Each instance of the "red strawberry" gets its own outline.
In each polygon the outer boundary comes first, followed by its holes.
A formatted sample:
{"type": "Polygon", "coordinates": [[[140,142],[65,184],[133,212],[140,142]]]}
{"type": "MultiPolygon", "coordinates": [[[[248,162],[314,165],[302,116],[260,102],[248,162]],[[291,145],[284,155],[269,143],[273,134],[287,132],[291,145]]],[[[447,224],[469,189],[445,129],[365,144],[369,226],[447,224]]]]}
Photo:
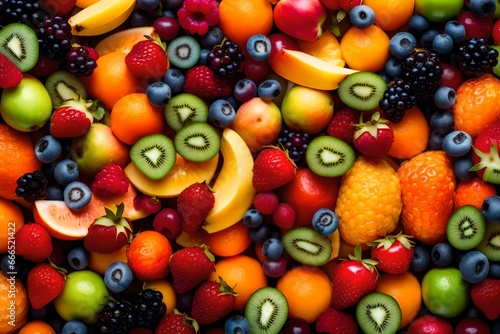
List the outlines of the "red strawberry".
{"type": "Polygon", "coordinates": [[[132,228],[128,219],[122,216],[124,208],[124,204],[120,203],[117,207],[116,213],[105,207],[106,215],[98,218],[89,226],[88,233],[84,239],[84,246],[87,250],[105,254],[115,252],[131,242],[132,236],[132,228]]]}
{"type": "Polygon", "coordinates": [[[352,144],[355,131],[356,131],[356,124],[358,123],[360,116],[360,111],[347,107],[343,107],[334,113],[333,117],[329,124],[327,129],[327,133],[331,136],[338,138],[349,144],[352,144]]]}
{"type": "Polygon", "coordinates": [[[233,310],[237,295],[220,276],[219,278],[219,282],[211,281],[207,281],[198,287],[194,294],[192,303],[191,316],[201,325],[209,324],[217,321],[227,315],[233,310]]]}
{"type": "Polygon", "coordinates": [[[37,262],[41,262],[46,259],[51,255],[53,248],[52,240],[50,235],[46,228],[39,224],[35,223],[30,223],[22,226],[15,234],[16,246],[16,254],[30,261],[37,262]]]}
{"type": "Polygon", "coordinates": [[[414,250],[412,242],[408,239],[411,237],[400,233],[397,235],[389,235],[368,244],[371,248],[371,257],[378,262],[377,267],[378,269],[391,274],[398,274],[407,271],[413,258],[414,250]]]}
{"type": "Polygon", "coordinates": [[[0,53],[0,88],[9,88],[16,87],[21,81],[23,77],[22,73],[11,60],[4,55],[5,54],[0,53]]]}
{"type": "Polygon", "coordinates": [[[472,157],[473,166],[469,171],[476,171],[478,176],[482,178],[484,181],[496,184],[500,184],[500,178],[496,172],[500,167],[500,157],[499,153],[500,139],[500,120],[492,123],[474,139],[472,157]]]}
{"type": "Polygon", "coordinates": [[[69,138],[82,136],[87,133],[95,119],[101,119],[104,114],[104,109],[100,107],[97,101],[87,101],[76,97],[73,99],[64,101],[62,105],[56,107],[56,109],[52,114],[50,121],[50,134],[57,138],[69,138]]]}
{"type": "Polygon", "coordinates": [[[332,274],[332,284],[333,288],[332,295],[332,306],[338,310],[342,310],[358,303],[361,298],[370,292],[374,291],[378,282],[378,273],[375,266],[377,262],[371,259],[362,259],[362,252],[361,245],[358,244],[354,251],[354,256],[349,253],[349,258],[341,262],[334,270],[332,274]]]}
{"type": "Polygon", "coordinates": [[[274,147],[265,149],[259,152],[254,162],[252,183],[256,191],[270,191],[278,188],[292,181],[296,175],[297,167],[286,151],[274,147]]]}
{"type": "Polygon", "coordinates": [[[355,317],[351,314],[345,312],[339,311],[333,308],[329,308],[322,313],[321,313],[316,322],[316,330],[317,332],[333,334],[341,333],[344,334],[358,334],[358,326],[355,317]]]}
{"type": "Polygon", "coordinates": [[[473,284],[471,291],[471,298],[474,304],[488,319],[492,320],[497,319],[500,315],[500,304],[497,302],[500,297],[500,280],[496,279],[486,278],[479,283],[473,284]]]}
{"type": "Polygon", "coordinates": [[[215,265],[214,264],[215,258],[206,245],[183,248],[173,253],[169,261],[169,266],[173,279],[173,288],[177,293],[182,294],[196,287],[196,286],[209,278],[215,269],[215,265]]]}
{"type": "Polygon", "coordinates": [[[129,185],[129,181],[123,170],[120,166],[116,164],[111,163],[102,167],[95,177],[91,185],[92,194],[93,192],[102,196],[106,196],[115,195],[122,196],[128,191],[129,185]]]}
{"type": "Polygon", "coordinates": [[[146,40],[140,41],[135,44],[125,58],[125,62],[127,67],[132,73],[135,76],[142,79],[151,80],[159,80],[163,77],[169,66],[168,58],[165,50],[160,42],[150,39],[146,40]]]}
{"type": "Polygon", "coordinates": [[[394,140],[394,135],[393,130],[386,119],[380,118],[380,112],[376,112],[372,115],[371,120],[363,123],[362,116],[360,118],[360,124],[356,124],[356,130],[354,134],[353,141],[355,148],[363,154],[368,156],[381,157],[387,154],[391,147],[394,140]]]}
{"type": "Polygon", "coordinates": [[[215,200],[213,193],[209,186],[204,182],[200,183],[194,183],[182,191],[179,195],[177,201],[177,207],[181,220],[183,232],[191,233],[195,233],[201,226],[208,214],[214,206],[215,200]]]}
{"type": "Polygon", "coordinates": [[[184,92],[195,95],[203,99],[210,100],[221,98],[226,98],[230,96],[232,92],[231,86],[223,79],[219,77],[208,67],[204,65],[200,65],[191,68],[186,72],[185,81],[183,88],[184,92]]]}
{"type": "Polygon", "coordinates": [[[195,334],[199,332],[199,327],[196,321],[185,314],[174,310],[174,312],[170,314],[165,315],[160,322],[155,331],[155,334],[195,334]]]}
{"type": "Polygon", "coordinates": [[[40,263],[31,269],[28,275],[27,282],[27,291],[31,306],[35,309],[39,309],[50,303],[52,301],[61,293],[64,287],[65,277],[62,270],[58,270],[47,263],[40,263]]]}

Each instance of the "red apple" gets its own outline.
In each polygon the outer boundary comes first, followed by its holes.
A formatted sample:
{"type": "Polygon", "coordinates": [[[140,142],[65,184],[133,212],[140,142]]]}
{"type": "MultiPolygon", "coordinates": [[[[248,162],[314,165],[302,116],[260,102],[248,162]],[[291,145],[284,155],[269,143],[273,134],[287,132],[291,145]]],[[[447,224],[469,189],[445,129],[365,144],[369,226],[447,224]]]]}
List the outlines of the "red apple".
{"type": "Polygon", "coordinates": [[[489,39],[493,26],[493,17],[481,17],[476,15],[469,10],[463,10],[456,18],[456,20],[464,25],[466,31],[465,40],[475,37],[476,38],[483,38],[487,40],[489,39]]]}
{"type": "Polygon", "coordinates": [[[409,326],[407,330],[407,334],[418,334],[422,333],[431,334],[453,334],[453,328],[451,324],[445,319],[431,314],[427,314],[419,317],[412,321],[409,326]]]}
{"type": "Polygon", "coordinates": [[[280,31],[292,37],[304,40],[311,41],[319,39],[321,37],[323,30],[322,26],[327,18],[328,13],[327,9],[320,0],[281,0],[276,4],[273,13],[274,22],[280,31]]]}
{"type": "Polygon", "coordinates": [[[337,10],[341,9],[340,0],[321,0],[322,3],[330,10],[337,10]]]}
{"type": "Polygon", "coordinates": [[[494,44],[499,45],[500,45],[500,20],[496,20],[493,26],[492,31],[492,37],[494,41],[494,44]]]}
{"type": "Polygon", "coordinates": [[[40,0],[40,3],[44,9],[52,15],[56,15],[63,16],[68,13],[74,8],[76,1],[77,0],[40,0]]]}

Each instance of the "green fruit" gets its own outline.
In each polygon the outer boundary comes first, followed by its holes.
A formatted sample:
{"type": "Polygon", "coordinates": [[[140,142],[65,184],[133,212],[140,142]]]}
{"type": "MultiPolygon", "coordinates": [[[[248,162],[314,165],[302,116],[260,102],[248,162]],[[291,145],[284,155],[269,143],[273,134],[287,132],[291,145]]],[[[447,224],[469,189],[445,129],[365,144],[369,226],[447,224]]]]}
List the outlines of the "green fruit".
{"type": "Polygon", "coordinates": [[[4,89],[1,96],[0,105],[0,114],[8,125],[17,130],[25,132],[35,131],[44,126],[50,118],[52,111],[52,102],[49,94],[43,83],[36,78],[32,76],[25,74],[19,85],[12,88],[4,89]]]}
{"type": "MultiPolygon", "coordinates": [[[[493,72],[496,76],[500,76],[500,63],[497,64],[497,65],[492,68],[493,72]]],[[[496,45],[491,45],[490,47],[498,51],[500,55],[500,46],[496,45]]],[[[500,56],[496,59],[499,59],[500,61],[500,56]]],[[[496,8],[500,7],[500,4],[499,6],[496,8]]]]}
{"type": "Polygon", "coordinates": [[[60,295],[54,301],[54,306],[59,315],[66,321],[79,320],[89,324],[95,323],[97,319],[97,315],[104,305],[108,298],[109,294],[103,279],[100,275],[90,270],[81,270],[70,273],[67,277],[64,288],[60,295]]]}
{"type": "Polygon", "coordinates": [[[456,17],[461,11],[464,5],[464,0],[415,0],[415,12],[423,16],[432,22],[443,23],[456,17]]]}
{"type": "Polygon", "coordinates": [[[424,303],[430,312],[442,317],[447,318],[455,317],[464,311],[469,301],[469,284],[463,278],[459,270],[455,268],[434,268],[427,272],[423,278],[422,283],[422,295],[424,303]]]}

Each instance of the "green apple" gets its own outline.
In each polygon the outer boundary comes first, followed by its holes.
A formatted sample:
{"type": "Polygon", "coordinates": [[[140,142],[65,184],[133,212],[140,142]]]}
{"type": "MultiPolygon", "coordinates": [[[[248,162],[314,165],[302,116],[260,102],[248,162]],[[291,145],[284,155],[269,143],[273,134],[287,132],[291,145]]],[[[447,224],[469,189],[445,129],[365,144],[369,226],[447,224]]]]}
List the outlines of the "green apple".
{"type": "Polygon", "coordinates": [[[439,316],[446,318],[455,317],[464,311],[468,304],[469,300],[469,284],[463,279],[462,275],[458,269],[450,267],[451,268],[436,268],[432,269],[425,274],[422,280],[422,295],[424,303],[429,311],[439,316]]]}
{"type": "Polygon", "coordinates": [[[50,118],[53,108],[51,99],[47,90],[41,81],[31,75],[25,74],[20,84],[15,87],[4,89],[1,96],[0,105],[0,114],[8,125],[17,130],[25,132],[35,131],[44,126],[50,118]]]}
{"type": "Polygon", "coordinates": [[[310,134],[317,134],[328,125],[332,118],[334,111],[334,103],[331,94],[327,91],[315,89],[299,85],[295,85],[289,89],[284,98],[281,107],[282,118],[287,127],[294,131],[303,132],[310,134]]]}
{"type": "MultiPolygon", "coordinates": [[[[498,77],[500,77],[500,62],[495,66],[493,68],[493,73],[498,77]]],[[[498,51],[500,55],[500,46],[498,45],[491,45],[490,47],[498,51]]],[[[500,56],[496,59],[500,60],[500,56]]],[[[498,6],[497,7],[498,9],[498,6]]]]}
{"type": "Polygon", "coordinates": [[[65,282],[64,288],[60,295],[54,301],[54,305],[57,312],[64,320],[68,321],[75,320],[79,320],[89,324],[95,323],[97,319],[97,315],[109,298],[109,293],[102,277],[98,274],[90,270],[81,270],[75,271],[69,274],[65,282]]]}
{"type": "Polygon", "coordinates": [[[464,0],[415,0],[415,12],[423,16],[427,19],[432,22],[443,23],[456,17],[461,11],[464,5],[464,0]]]}
{"type": "Polygon", "coordinates": [[[496,0],[495,3],[496,1],[496,9],[493,15],[493,18],[500,18],[500,0],[496,0]]]}
{"type": "Polygon", "coordinates": [[[94,177],[103,166],[109,163],[117,164],[123,168],[130,162],[129,150],[129,146],[118,140],[112,132],[110,127],[102,123],[98,123],[94,122],[91,126],[89,130],[84,136],[78,137],[72,139],[70,155],[73,160],[78,164],[80,173],[85,176],[90,177],[94,177]]]}

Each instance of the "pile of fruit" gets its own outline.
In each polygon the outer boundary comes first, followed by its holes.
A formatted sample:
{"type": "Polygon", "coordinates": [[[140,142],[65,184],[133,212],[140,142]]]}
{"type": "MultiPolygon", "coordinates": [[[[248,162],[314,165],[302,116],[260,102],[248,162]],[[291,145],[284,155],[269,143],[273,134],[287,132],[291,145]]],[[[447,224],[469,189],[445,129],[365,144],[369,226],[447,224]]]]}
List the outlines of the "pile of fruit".
{"type": "Polygon", "coordinates": [[[430,334],[500,333],[500,150],[500,1],[489,0],[0,0],[0,334],[172,333],[245,334],[331,333],[430,334]]]}

